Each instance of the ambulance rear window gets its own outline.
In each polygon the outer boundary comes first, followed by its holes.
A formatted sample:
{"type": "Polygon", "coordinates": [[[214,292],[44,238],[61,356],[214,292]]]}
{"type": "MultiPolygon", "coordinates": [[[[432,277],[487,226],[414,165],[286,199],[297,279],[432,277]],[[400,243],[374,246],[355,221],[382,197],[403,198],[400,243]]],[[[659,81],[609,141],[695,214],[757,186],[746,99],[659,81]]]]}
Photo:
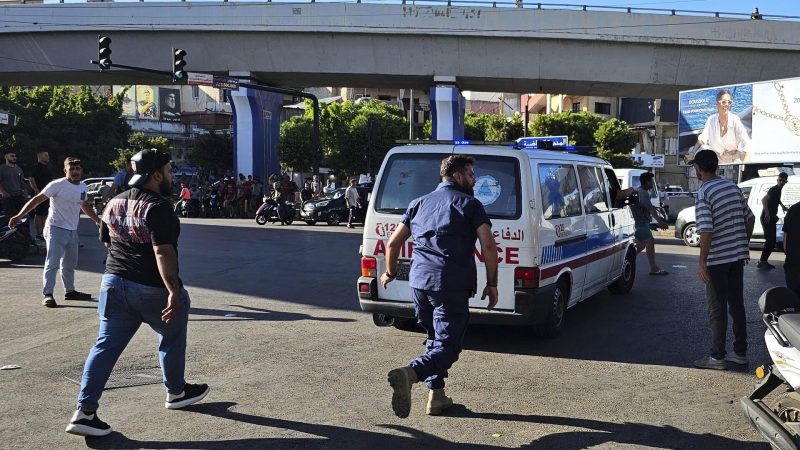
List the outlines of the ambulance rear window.
{"type": "MultiPolygon", "coordinates": [[[[374,204],[377,211],[384,213],[403,214],[412,200],[427,194],[436,189],[441,180],[439,173],[441,161],[450,154],[395,154],[388,160],[378,188],[374,204]]],[[[474,195],[484,206],[488,215],[495,218],[517,218],[521,216],[520,181],[518,160],[514,158],[482,155],[471,155],[475,160],[474,168],[476,181],[474,188],[474,195]]]]}

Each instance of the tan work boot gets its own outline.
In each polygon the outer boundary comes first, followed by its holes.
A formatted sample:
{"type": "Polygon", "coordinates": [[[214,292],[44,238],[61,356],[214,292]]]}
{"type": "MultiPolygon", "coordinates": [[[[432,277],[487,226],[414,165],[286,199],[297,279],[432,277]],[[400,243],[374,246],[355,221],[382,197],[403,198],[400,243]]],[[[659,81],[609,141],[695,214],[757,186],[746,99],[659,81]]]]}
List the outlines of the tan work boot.
{"type": "Polygon", "coordinates": [[[411,386],[418,381],[416,373],[411,367],[407,366],[391,370],[388,374],[388,381],[393,389],[392,401],[391,403],[394,413],[401,418],[405,418],[409,415],[411,407],[411,386]]]}
{"type": "Polygon", "coordinates": [[[446,396],[444,389],[431,389],[429,392],[429,397],[426,410],[426,414],[431,415],[439,415],[454,404],[453,403],[452,398],[446,396]]]}

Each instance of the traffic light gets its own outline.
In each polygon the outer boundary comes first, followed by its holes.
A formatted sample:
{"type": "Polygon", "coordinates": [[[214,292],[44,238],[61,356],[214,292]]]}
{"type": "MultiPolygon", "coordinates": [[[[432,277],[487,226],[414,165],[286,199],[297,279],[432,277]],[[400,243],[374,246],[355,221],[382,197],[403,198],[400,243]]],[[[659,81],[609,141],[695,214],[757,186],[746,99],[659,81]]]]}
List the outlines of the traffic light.
{"type": "Polygon", "coordinates": [[[173,60],[173,83],[181,81],[186,78],[186,73],[183,69],[186,64],[184,58],[186,55],[186,51],[180,49],[172,48],[173,60]]]}
{"type": "Polygon", "coordinates": [[[106,36],[98,36],[98,65],[101,71],[111,68],[112,63],[110,56],[112,52],[110,48],[111,39],[106,36]]]}

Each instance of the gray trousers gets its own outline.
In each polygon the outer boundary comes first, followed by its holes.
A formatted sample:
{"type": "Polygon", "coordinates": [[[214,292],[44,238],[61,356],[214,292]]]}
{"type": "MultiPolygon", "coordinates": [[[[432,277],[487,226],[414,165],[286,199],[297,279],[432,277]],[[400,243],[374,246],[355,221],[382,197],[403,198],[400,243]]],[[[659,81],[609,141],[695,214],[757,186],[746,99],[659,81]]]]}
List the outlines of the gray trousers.
{"type": "Polygon", "coordinates": [[[60,269],[62,281],[66,292],[74,291],[74,270],[78,263],[79,246],[78,231],[65,229],[54,226],[48,224],[44,230],[44,237],[46,242],[47,254],[44,266],[43,277],[43,295],[53,294],[56,280],[56,272],[60,269]]]}
{"type": "Polygon", "coordinates": [[[744,262],[740,261],[707,266],[707,272],[709,281],[706,285],[706,300],[712,338],[711,356],[717,359],[725,358],[726,350],[727,316],[731,315],[734,338],[733,351],[739,355],[745,355],[747,350],[747,335],[745,311],[743,303],[743,268],[744,262]]]}

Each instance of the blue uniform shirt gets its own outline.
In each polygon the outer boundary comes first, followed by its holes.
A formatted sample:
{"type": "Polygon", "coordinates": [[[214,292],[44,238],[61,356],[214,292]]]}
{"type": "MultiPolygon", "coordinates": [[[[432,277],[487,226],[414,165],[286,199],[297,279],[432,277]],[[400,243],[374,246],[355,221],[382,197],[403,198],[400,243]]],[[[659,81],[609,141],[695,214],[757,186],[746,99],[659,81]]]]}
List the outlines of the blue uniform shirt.
{"type": "Polygon", "coordinates": [[[477,291],[476,268],[474,254],[477,230],[483,224],[492,225],[482,204],[472,196],[464,192],[456,183],[447,181],[439,184],[436,190],[411,202],[401,221],[409,229],[415,245],[412,256],[412,262],[409,277],[409,283],[412,288],[436,291],[469,290],[473,293],[477,291]]]}

